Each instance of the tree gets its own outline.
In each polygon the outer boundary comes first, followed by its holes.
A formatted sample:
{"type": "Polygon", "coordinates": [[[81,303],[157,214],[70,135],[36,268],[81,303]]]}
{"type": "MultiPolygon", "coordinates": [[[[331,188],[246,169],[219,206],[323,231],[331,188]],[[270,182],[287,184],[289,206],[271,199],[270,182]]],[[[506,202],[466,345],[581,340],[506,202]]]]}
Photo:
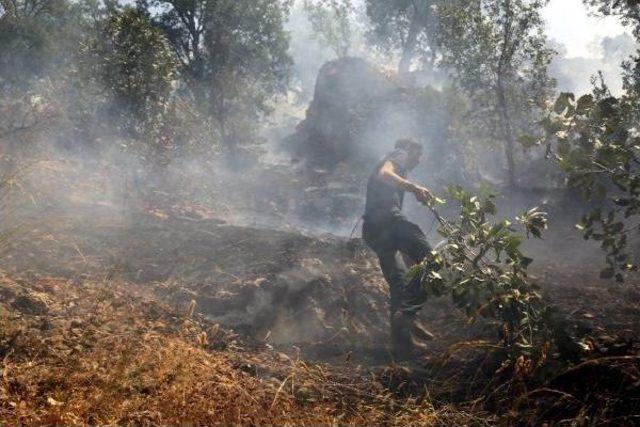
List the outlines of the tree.
{"type": "Polygon", "coordinates": [[[290,70],[291,60],[287,53],[288,47],[288,37],[283,28],[288,6],[279,2],[263,0],[154,0],[151,4],[163,10],[154,20],[154,24],[164,31],[182,65],[182,74],[190,93],[200,106],[217,124],[225,147],[233,151],[242,138],[242,132],[267,111],[270,97],[285,90],[290,70]]]}
{"type": "Polygon", "coordinates": [[[149,2],[145,1],[137,1],[138,9],[147,12],[152,8],[158,8],[162,12],[152,17],[153,24],[162,30],[170,42],[172,48],[181,65],[181,76],[192,89],[194,96],[199,96],[203,93],[196,88],[196,83],[204,81],[205,59],[205,50],[203,42],[206,1],[198,0],[174,0],[168,1],[158,0],[149,2]]]}
{"type": "Polygon", "coordinates": [[[128,8],[120,12],[114,13],[105,22],[100,37],[90,43],[89,48],[84,52],[85,78],[95,77],[99,86],[105,89],[108,115],[129,137],[137,137],[150,130],[159,123],[162,115],[166,109],[173,82],[177,77],[177,63],[166,39],[160,30],[152,26],[148,16],[132,8],[128,8]]]}
{"type": "Polygon", "coordinates": [[[352,16],[355,10],[350,0],[322,0],[318,2],[305,0],[303,6],[315,35],[323,45],[332,49],[334,53],[338,58],[347,56],[352,46],[353,30],[352,16]]]}
{"type": "Polygon", "coordinates": [[[625,271],[637,269],[627,250],[629,237],[640,228],[637,223],[640,213],[640,139],[634,131],[639,118],[638,95],[629,92],[617,98],[612,96],[605,86],[595,88],[594,93],[585,95],[576,100],[572,93],[562,93],[541,123],[546,133],[541,143],[546,146],[548,154],[567,175],[568,185],[581,191],[589,198],[595,197],[601,200],[600,206],[592,209],[583,216],[578,226],[583,232],[585,239],[592,239],[601,242],[601,248],[607,252],[606,261],[608,265],[601,273],[602,278],[615,278],[619,281],[623,281],[625,271]]]}
{"type": "Polygon", "coordinates": [[[623,25],[632,26],[636,38],[640,38],[640,3],[636,0],[583,0],[583,3],[598,13],[605,16],[615,16],[619,17],[623,25]]]}
{"type": "Polygon", "coordinates": [[[69,59],[77,48],[83,34],[85,21],[82,12],[83,5],[65,0],[0,0],[0,89],[15,88],[26,89],[35,78],[51,74],[58,68],[67,66],[69,59]]]}
{"type": "MultiPolygon", "coordinates": [[[[628,246],[631,237],[640,229],[640,138],[637,133],[637,124],[640,119],[640,58],[635,56],[622,63],[623,83],[623,94],[617,97],[612,96],[601,75],[593,80],[593,92],[577,98],[573,93],[561,93],[540,123],[545,135],[540,139],[529,136],[523,138],[524,143],[545,145],[548,158],[553,160],[566,175],[568,185],[580,191],[588,198],[597,200],[597,205],[582,216],[578,228],[582,230],[584,238],[599,241],[606,254],[606,267],[601,272],[601,278],[613,278],[623,282],[625,273],[630,270],[637,270],[637,259],[632,258],[628,246]]],[[[585,0],[585,4],[602,14],[619,16],[624,24],[634,26],[634,36],[640,39],[640,6],[637,1],[585,0]]]]}
{"type": "MultiPolygon", "coordinates": [[[[454,223],[445,219],[430,207],[440,224],[438,232],[446,241],[425,257],[423,261],[412,268],[409,274],[420,279],[424,292],[421,298],[432,296],[449,296],[455,305],[465,312],[471,322],[481,317],[494,320],[492,324],[500,338],[501,350],[514,368],[514,375],[526,377],[532,374],[535,366],[545,358],[550,343],[554,343],[563,356],[573,358],[582,353],[579,345],[567,332],[566,321],[560,317],[556,309],[544,302],[540,289],[528,278],[527,269],[533,260],[522,253],[521,248],[523,236],[509,220],[496,221],[494,217],[497,212],[492,196],[482,197],[474,196],[460,187],[451,187],[448,192],[459,212],[454,223]]],[[[547,214],[533,207],[516,218],[526,236],[540,238],[547,225],[547,214]]],[[[445,201],[436,199],[439,204],[445,201]]]]}
{"type": "Polygon", "coordinates": [[[470,108],[468,119],[476,125],[481,137],[502,140],[506,159],[509,186],[516,186],[515,145],[517,136],[528,127],[535,112],[531,107],[535,102],[540,103],[552,92],[554,83],[547,73],[547,68],[554,52],[547,47],[540,10],[546,4],[546,0],[502,0],[498,1],[472,0],[463,5],[445,6],[440,7],[440,22],[439,44],[442,54],[442,66],[448,69],[456,85],[468,96],[470,108]]]}
{"type": "MultiPolygon", "coordinates": [[[[593,80],[593,92],[577,99],[573,93],[561,93],[540,124],[544,130],[544,138],[536,142],[545,146],[549,158],[553,159],[562,171],[566,173],[568,186],[580,190],[587,198],[598,200],[598,206],[585,213],[577,227],[582,230],[584,238],[599,241],[606,254],[606,267],[601,272],[601,278],[614,278],[621,283],[627,271],[638,269],[638,260],[631,257],[628,244],[640,228],[640,138],[637,133],[637,124],[640,119],[640,57],[634,55],[622,63],[623,94],[613,97],[601,75],[593,80]]],[[[616,11],[626,16],[632,16],[638,10],[636,5],[626,12],[618,5],[616,11]]],[[[604,2],[609,8],[614,6],[604,2]]],[[[640,37],[640,33],[636,32],[636,37],[640,37]]]]}
{"type": "Polygon", "coordinates": [[[291,60],[287,53],[288,47],[288,38],[283,28],[286,11],[279,3],[267,0],[249,0],[241,1],[212,2],[206,10],[205,21],[208,26],[203,38],[207,56],[207,63],[205,80],[211,85],[209,91],[209,105],[211,114],[218,120],[222,131],[223,143],[232,150],[238,143],[243,119],[256,120],[269,109],[267,103],[270,96],[285,91],[290,71],[291,60]]]}
{"type": "Polygon", "coordinates": [[[396,50],[401,54],[398,69],[399,74],[407,74],[416,55],[422,54],[426,63],[433,67],[436,62],[436,55],[438,48],[436,38],[439,22],[439,7],[448,2],[441,0],[366,0],[366,12],[372,24],[370,38],[373,43],[385,51],[396,50]]]}

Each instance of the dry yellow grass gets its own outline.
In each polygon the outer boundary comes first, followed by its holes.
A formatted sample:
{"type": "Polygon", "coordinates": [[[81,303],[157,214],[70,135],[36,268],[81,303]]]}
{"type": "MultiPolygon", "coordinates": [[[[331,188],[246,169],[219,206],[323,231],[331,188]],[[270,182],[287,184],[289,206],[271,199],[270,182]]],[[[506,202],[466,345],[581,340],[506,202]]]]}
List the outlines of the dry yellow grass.
{"type": "Polygon", "coordinates": [[[232,334],[187,313],[176,313],[169,307],[150,298],[144,289],[130,284],[34,277],[18,281],[4,274],[0,278],[0,356],[2,360],[0,386],[0,425],[361,425],[441,425],[482,424],[482,419],[446,407],[436,408],[426,399],[398,399],[374,380],[353,374],[343,374],[326,366],[311,365],[268,349],[240,349],[232,334]]]}

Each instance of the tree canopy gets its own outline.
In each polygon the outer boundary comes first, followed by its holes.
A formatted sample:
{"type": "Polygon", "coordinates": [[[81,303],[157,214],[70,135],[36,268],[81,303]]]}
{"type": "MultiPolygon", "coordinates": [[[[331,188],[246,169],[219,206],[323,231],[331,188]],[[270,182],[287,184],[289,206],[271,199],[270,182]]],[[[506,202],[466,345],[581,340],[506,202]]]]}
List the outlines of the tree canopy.
{"type": "Polygon", "coordinates": [[[130,8],[110,16],[103,29],[90,50],[85,53],[96,59],[89,64],[91,72],[98,76],[98,83],[106,89],[110,104],[109,115],[129,132],[139,133],[141,127],[152,126],[159,121],[166,108],[172,88],[172,84],[177,77],[177,62],[162,31],[152,26],[148,16],[141,12],[130,8]]]}
{"type": "Polygon", "coordinates": [[[269,97],[285,90],[292,62],[288,54],[288,37],[283,27],[288,11],[288,5],[273,1],[225,0],[221,1],[201,0],[158,0],[150,3],[164,11],[154,18],[154,23],[166,33],[182,66],[182,73],[188,91],[198,104],[221,127],[223,142],[230,147],[235,146],[248,126],[244,119],[256,120],[267,108],[269,97]]]}
{"type": "Polygon", "coordinates": [[[401,73],[407,73],[410,69],[412,63],[417,56],[421,56],[423,64],[433,67],[436,62],[438,50],[438,44],[436,39],[439,26],[439,18],[440,8],[450,2],[439,0],[366,0],[366,11],[372,25],[370,32],[370,40],[380,48],[387,51],[398,51],[400,56],[397,70],[401,73]]]}
{"type": "Polygon", "coordinates": [[[439,37],[442,55],[442,65],[450,71],[455,84],[468,95],[470,104],[469,119],[476,123],[483,137],[502,141],[506,159],[509,185],[517,185],[517,172],[515,162],[515,147],[518,136],[528,127],[536,113],[535,104],[543,103],[552,93],[554,82],[546,70],[554,52],[547,46],[540,11],[547,1],[533,0],[506,0],[494,1],[474,0],[461,5],[442,6],[440,14],[441,23],[439,37]]]}

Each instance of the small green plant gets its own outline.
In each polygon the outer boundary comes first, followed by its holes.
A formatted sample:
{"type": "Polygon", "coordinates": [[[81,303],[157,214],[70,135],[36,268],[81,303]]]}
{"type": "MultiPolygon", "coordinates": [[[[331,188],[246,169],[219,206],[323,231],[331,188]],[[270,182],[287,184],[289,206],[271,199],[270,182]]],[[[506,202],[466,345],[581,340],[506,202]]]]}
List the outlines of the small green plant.
{"type": "MultiPolygon", "coordinates": [[[[472,321],[481,316],[493,320],[505,349],[515,359],[520,356],[533,357],[538,344],[543,344],[549,335],[544,318],[547,310],[538,288],[527,278],[527,268],[532,260],[521,252],[520,247],[523,238],[512,222],[507,220],[495,221],[496,206],[491,195],[483,198],[471,195],[458,186],[449,190],[451,197],[459,206],[459,214],[456,220],[450,223],[433,210],[440,223],[439,234],[446,239],[445,243],[429,254],[422,263],[414,267],[410,273],[421,275],[426,294],[437,296],[450,295],[453,301],[472,321]]],[[[526,235],[540,238],[547,223],[547,214],[534,208],[515,218],[526,235]]]]}

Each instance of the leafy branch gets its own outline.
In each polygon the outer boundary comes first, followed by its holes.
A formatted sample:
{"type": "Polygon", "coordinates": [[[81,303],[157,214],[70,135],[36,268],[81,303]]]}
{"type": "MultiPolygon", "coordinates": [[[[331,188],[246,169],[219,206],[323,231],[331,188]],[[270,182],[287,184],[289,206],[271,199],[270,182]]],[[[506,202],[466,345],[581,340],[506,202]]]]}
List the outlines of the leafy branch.
{"type": "Polygon", "coordinates": [[[600,273],[601,278],[615,278],[619,282],[624,281],[624,273],[638,268],[628,254],[628,237],[639,229],[634,223],[640,213],[640,136],[636,130],[638,113],[636,95],[628,94],[617,98],[610,95],[605,85],[576,100],[574,93],[561,93],[540,123],[544,132],[543,138],[524,137],[520,139],[526,146],[541,145],[546,148],[547,157],[553,160],[566,175],[568,185],[581,191],[587,198],[600,200],[600,205],[583,215],[577,228],[581,230],[585,239],[599,241],[606,254],[606,267],[600,273]]]}
{"type": "MultiPolygon", "coordinates": [[[[532,358],[538,345],[552,336],[546,322],[547,308],[543,302],[538,287],[531,283],[527,276],[527,268],[533,260],[521,252],[520,247],[523,239],[512,222],[507,220],[496,221],[492,219],[496,214],[496,207],[492,196],[481,198],[471,195],[458,186],[448,190],[459,207],[459,214],[455,223],[444,219],[434,208],[430,207],[440,224],[438,232],[445,239],[445,243],[429,254],[423,262],[414,267],[409,274],[420,275],[426,294],[436,296],[450,295],[453,301],[472,320],[481,317],[497,320],[496,327],[504,346],[514,359],[520,356],[532,358]]],[[[515,218],[525,235],[540,238],[547,224],[547,214],[534,208],[515,218]]]]}

